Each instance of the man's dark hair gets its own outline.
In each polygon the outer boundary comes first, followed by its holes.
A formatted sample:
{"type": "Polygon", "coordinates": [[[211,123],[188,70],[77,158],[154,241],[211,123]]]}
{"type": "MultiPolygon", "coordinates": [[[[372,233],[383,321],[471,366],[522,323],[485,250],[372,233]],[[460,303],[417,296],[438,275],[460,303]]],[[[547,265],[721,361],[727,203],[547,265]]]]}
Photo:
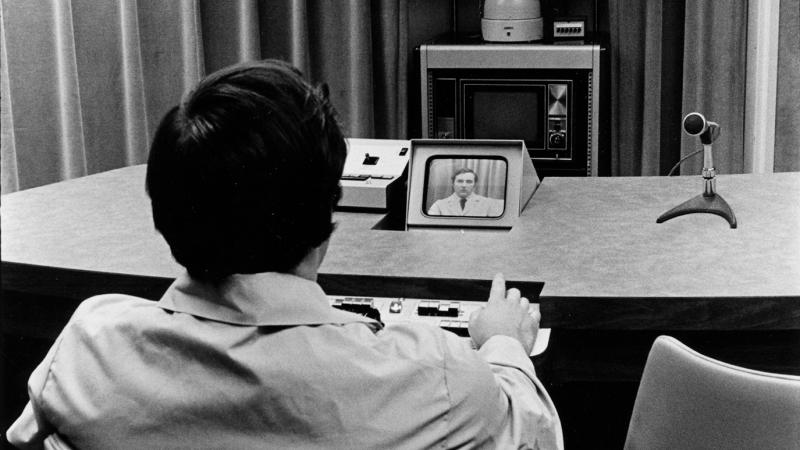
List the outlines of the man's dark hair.
{"type": "Polygon", "coordinates": [[[215,282],[234,273],[289,272],[313,249],[328,239],[334,228],[332,214],[341,192],[339,183],[347,151],[333,108],[327,100],[327,89],[316,89],[306,82],[298,70],[281,61],[267,60],[236,65],[209,75],[182,102],[167,113],[157,129],[149,154],[146,182],[156,229],[164,236],[177,262],[186,267],[192,277],[215,282]]]}
{"type": "Polygon", "coordinates": [[[473,170],[469,168],[465,167],[463,167],[459,169],[452,175],[451,179],[451,183],[454,183],[457,176],[465,173],[469,173],[473,174],[475,184],[477,184],[478,178],[477,173],[473,170]]]}

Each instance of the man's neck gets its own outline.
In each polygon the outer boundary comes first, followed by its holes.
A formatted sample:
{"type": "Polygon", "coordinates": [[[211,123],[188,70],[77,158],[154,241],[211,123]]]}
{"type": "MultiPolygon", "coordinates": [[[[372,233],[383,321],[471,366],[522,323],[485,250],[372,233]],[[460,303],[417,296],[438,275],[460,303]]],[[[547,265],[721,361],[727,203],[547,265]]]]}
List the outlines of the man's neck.
{"type": "Polygon", "coordinates": [[[326,254],[329,240],[328,242],[327,240],[318,247],[311,250],[305,257],[291,272],[293,274],[306,279],[316,282],[317,280],[319,268],[326,254]]]}

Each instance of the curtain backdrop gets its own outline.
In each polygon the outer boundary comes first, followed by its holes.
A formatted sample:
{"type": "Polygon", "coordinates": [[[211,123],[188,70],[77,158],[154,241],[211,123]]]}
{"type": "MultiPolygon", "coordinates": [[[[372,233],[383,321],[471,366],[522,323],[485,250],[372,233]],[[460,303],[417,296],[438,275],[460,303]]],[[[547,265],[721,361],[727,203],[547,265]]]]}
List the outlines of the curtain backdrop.
{"type": "MultiPolygon", "coordinates": [[[[688,112],[697,111],[721,125],[721,135],[715,143],[714,161],[719,173],[742,173],[744,164],[745,79],[747,58],[747,3],[739,0],[659,0],[643,2],[638,0],[608,0],[611,74],[611,175],[665,175],[679,159],[702,147],[698,140],[681,133],[681,120],[688,112]]],[[[800,102],[800,34],[798,24],[799,0],[781,0],[777,112],[776,122],[775,171],[800,170],[800,114],[797,106],[800,102]]],[[[680,173],[699,174],[702,167],[702,157],[698,156],[683,162],[680,173]]]]}
{"type": "Polygon", "coordinates": [[[779,34],[777,95],[775,141],[775,171],[800,171],[800,106],[800,41],[800,0],[781,0],[779,34]]]}
{"type": "MultiPolygon", "coordinates": [[[[5,193],[146,161],[149,140],[161,116],[205,74],[235,62],[268,57],[286,59],[301,68],[315,82],[326,81],[348,136],[372,138],[413,138],[419,123],[409,124],[409,77],[418,77],[408,57],[411,45],[434,36],[433,29],[446,28],[446,3],[420,0],[351,0],[343,3],[318,0],[36,0],[0,0],[0,57],[1,141],[0,180],[5,193]]],[[[681,134],[680,121],[687,112],[698,111],[722,125],[722,135],[715,145],[715,164],[720,173],[742,172],[746,51],[747,2],[736,0],[598,0],[599,16],[608,19],[609,40],[611,124],[611,174],[616,175],[665,175],[675,162],[698,147],[697,141],[681,134]]],[[[800,68],[799,0],[781,0],[776,122],[775,171],[800,170],[800,68]]],[[[683,174],[698,174],[702,161],[698,157],[683,163],[683,174]]]]}
{"type": "MultiPolygon", "coordinates": [[[[722,126],[722,134],[715,144],[715,164],[720,173],[740,173],[743,167],[744,149],[744,126],[747,4],[738,0],[717,0],[710,2],[695,0],[660,0],[644,2],[636,0],[609,0],[611,67],[612,128],[611,133],[612,175],[664,175],[683,156],[695,150],[699,143],[681,133],[681,119],[689,112],[698,111],[722,126]]],[[[686,160],[682,167],[683,173],[700,173],[702,157],[686,160]]]]}
{"type": "Polygon", "coordinates": [[[406,137],[408,0],[363,0],[328,2],[321,0],[240,0],[223,2],[212,0],[120,0],[116,1],[74,0],[27,1],[2,0],[0,43],[2,62],[2,193],[145,162],[150,139],[162,115],[205,74],[232,63],[263,58],[284,58],[301,68],[313,82],[327,81],[346,134],[352,137],[397,138],[406,137]]]}
{"type": "MultiPolygon", "coordinates": [[[[682,117],[692,111],[701,112],[709,119],[720,124],[721,134],[714,144],[714,164],[719,173],[742,173],[744,166],[744,129],[746,68],[747,56],[747,2],[736,0],[716,0],[711,2],[700,0],[686,0],[686,12],[683,75],[682,117]]],[[[703,147],[698,138],[682,134],[681,156],[684,156],[703,147]]],[[[702,154],[683,163],[683,174],[700,174],[703,164],[702,154]]],[[[675,128],[682,128],[679,121],[675,128]]]]}

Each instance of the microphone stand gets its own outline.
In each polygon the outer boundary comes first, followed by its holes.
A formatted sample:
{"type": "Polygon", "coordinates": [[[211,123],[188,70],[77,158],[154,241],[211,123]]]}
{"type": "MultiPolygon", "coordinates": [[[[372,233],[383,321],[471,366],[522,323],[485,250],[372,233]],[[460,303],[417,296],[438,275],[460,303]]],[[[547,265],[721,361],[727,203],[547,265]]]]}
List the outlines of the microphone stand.
{"type": "MultiPolygon", "coordinates": [[[[704,190],[702,194],[692,198],[662,214],[655,222],[662,223],[672,218],[691,213],[709,213],[718,215],[727,220],[731,228],[736,228],[737,224],[736,219],[732,210],[726,201],[720,195],[716,193],[716,171],[713,164],[712,142],[714,134],[718,133],[718,127],[713,130],[708,130],[708,143],[703,142],[704,162],[704,167],[702,171],[702,176],[704,180],[704,190]]],[[[706,140],[701,137],[702,142],[706,140]]]]}

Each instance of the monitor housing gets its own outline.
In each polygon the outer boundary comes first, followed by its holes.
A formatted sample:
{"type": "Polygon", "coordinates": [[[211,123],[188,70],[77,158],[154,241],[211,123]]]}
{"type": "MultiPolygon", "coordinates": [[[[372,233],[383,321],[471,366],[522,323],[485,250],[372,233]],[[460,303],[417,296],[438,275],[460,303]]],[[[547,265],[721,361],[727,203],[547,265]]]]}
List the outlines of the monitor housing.
{"type": "Polygon", "coordinates": [[[479,37],[446,35],[419,46],[421,138],[485,139],[523,139],[540,176],[588,176],[609,175],[610,167],[607,82],[608,54],[600,44],[579,41],[561,42],[557,44],[545,42],[518,44],[484,42],[479,37]]]}
{"type": "Polygon", "coordinates": [[[416,139],[410,141],[410,152],[406,214],[406,229],[425,228],[499,229],[511,229],[539,185],[539,179],[523,140],[490,140],[416,139]],[[490,207],[485,215],[461,215],[437,209],[441,213],[432,213],[432,205],[438,200],[454,195],[453,176],[459,168],[466,166],[479,174],[474,192],[498,207],[490,207]]]}

